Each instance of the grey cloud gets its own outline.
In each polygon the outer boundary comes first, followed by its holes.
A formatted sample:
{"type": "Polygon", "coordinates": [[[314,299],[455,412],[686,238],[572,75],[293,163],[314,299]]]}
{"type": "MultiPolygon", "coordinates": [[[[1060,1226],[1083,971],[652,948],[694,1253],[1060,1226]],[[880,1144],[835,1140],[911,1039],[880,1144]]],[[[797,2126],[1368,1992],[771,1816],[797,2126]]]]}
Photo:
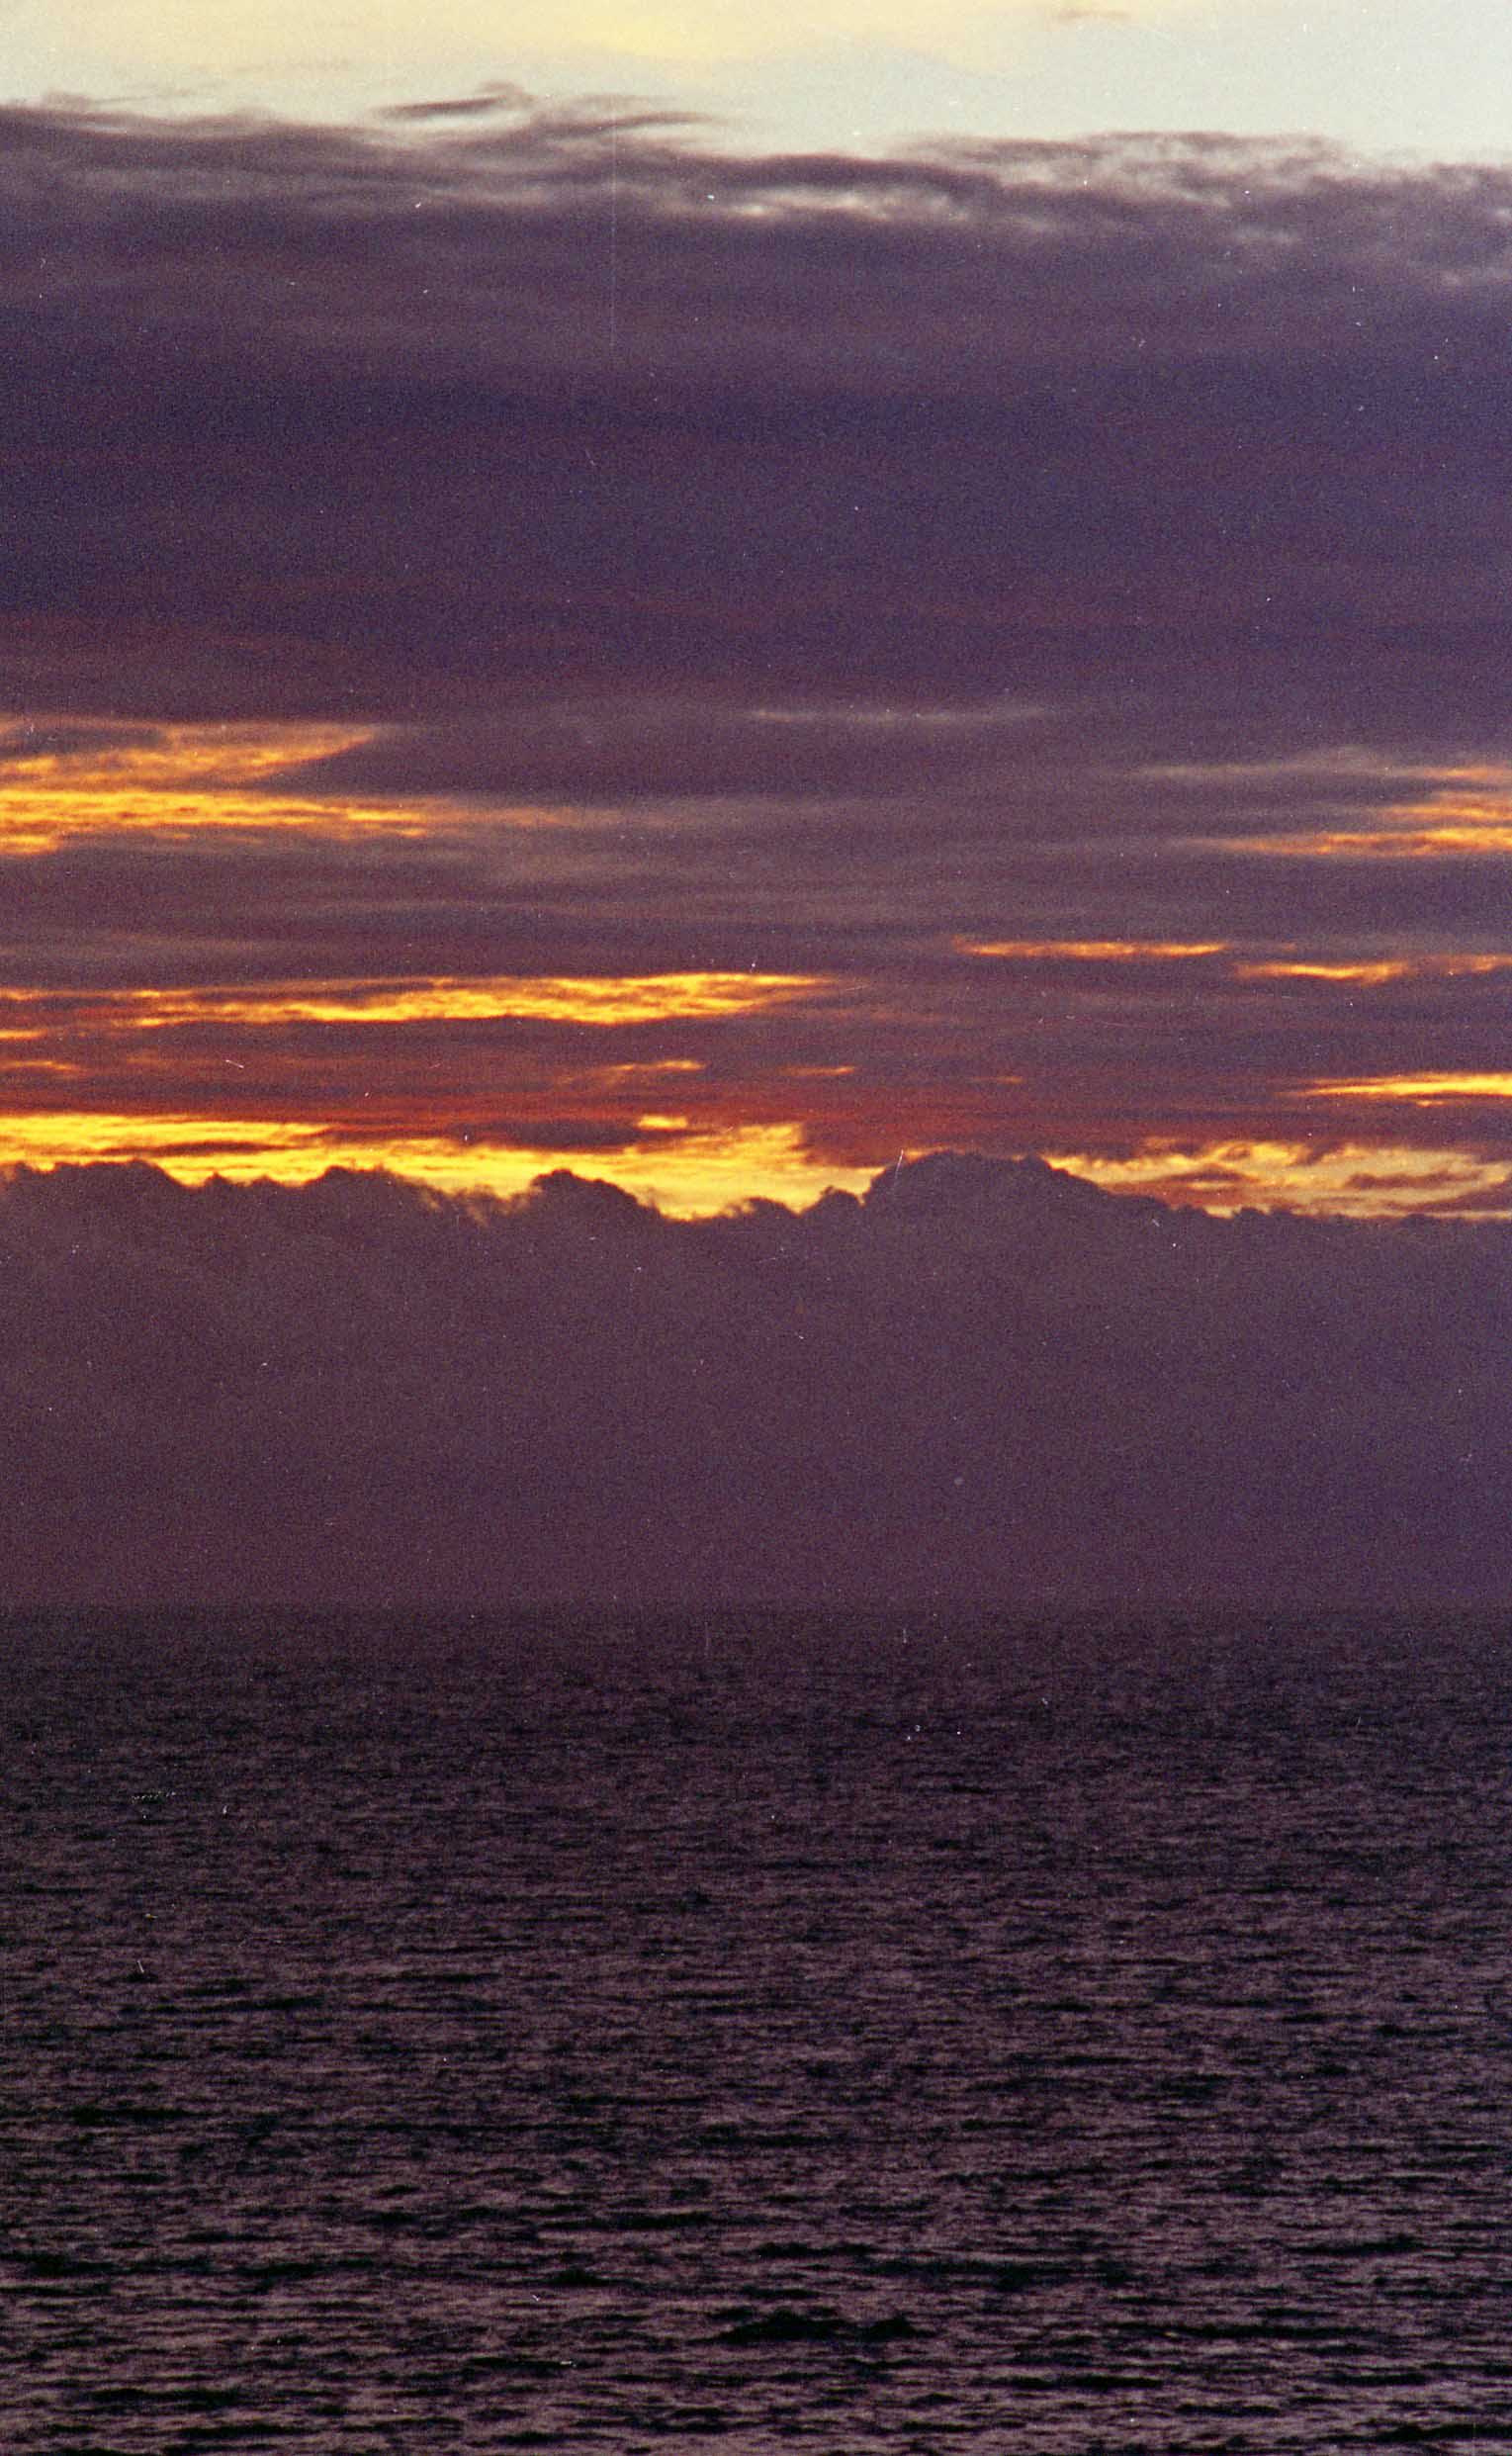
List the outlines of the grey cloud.
{"type": "Polygon", "coordinates": [[[528,112],[534,108],[534,98],[524,87],[501,81],[465,96],[413,102],[388,107],[374,115],[379,119],[397,124],[425,123],[495,116],[505,113],[528,112]]]}

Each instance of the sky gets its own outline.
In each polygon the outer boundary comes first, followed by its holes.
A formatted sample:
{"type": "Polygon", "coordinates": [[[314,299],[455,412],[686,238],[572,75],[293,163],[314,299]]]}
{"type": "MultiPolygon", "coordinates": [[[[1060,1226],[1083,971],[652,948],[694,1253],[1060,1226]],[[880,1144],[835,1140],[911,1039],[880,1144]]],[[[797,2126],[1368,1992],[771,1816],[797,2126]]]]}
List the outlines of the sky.
{"type": "Polygon", "coordinates": [[[1159,0],[1101,5],[599,6],[438,6],[8,5],[0,130],[0,1597],[13,1602],[589,1603],[1499,1599],[1512,1577],[1504,1377],[1512,1206],[1512,11],[1159,0]]]}
{"type": "Polygon", "coordinates": [[[728,144],[853,146],[868,152],[939,136],[1060,138],[1115,130],[1216,130],[1260,136],[1321,135],[1365,150],[1454,159],[1504,154],[1512,32],[1502,0],[1467,0],[1448,11],[1427,0],[517,0],[505,13],[490,0],[204,0],[192,11],[153,0],[10,0],[5,12],[9,94],[24,103],[63,94],[175,113],[253,110],[333,122],[433,97],[459,102],[491,88],[521,86],[561,104],[591,95],[637,98],[702,114],[728,144]]]}
{"type": "Polygon", "coordinates": [[[493,9],[68,5],[8,10],[4,228],[6,539],[0,598],[0,1164],[146,1158],[189,1180],[385,1164],[438,1188],[509,1195],[562,1164],[691,1216],[758,1195],[802,1203],[938,1147],[1044,1156],[1099,1183],[1223,1210],[1505,1214],[1512,1163],[1512,774],[1504,441],[1512,403],[1512,165],[1493,146],[1512,14],[1327,5],[934,8],[856,0],[826,10],[520,8],[501,51],[493,9]]]}

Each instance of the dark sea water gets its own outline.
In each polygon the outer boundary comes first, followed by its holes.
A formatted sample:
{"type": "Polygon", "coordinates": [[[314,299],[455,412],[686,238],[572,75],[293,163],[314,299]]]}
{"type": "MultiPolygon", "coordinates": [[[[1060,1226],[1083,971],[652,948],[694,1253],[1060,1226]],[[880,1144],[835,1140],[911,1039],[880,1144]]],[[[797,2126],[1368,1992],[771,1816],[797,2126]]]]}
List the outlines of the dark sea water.
{"type": "Polygon", "coordinates": [[[1470,1621],[1122,1623],[1054,1626],[758,1622],[742,1628],[13,1623],[4,1626],[0,1991],[0,2447],[22,2452],[610,2450],[1182,2451],[1491,2446],[1512,2438],[1512,1624],[1470,1621]]]}

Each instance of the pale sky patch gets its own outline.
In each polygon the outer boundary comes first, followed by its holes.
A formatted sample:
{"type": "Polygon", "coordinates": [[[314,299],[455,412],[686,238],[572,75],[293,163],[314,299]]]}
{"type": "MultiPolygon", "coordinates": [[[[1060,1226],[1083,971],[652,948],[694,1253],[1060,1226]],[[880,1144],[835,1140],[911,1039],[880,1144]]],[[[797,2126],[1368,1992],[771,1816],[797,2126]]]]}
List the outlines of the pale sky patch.
{"type": "Polygon", "coordinates": [[[545,97],[628,93],[723,118],[756,142],[884,148],[917,136],[1064,137],[1111,130],[1201,130],[1330,136],[1369,151],[1406,151],[1446,158],[1506,155],[1505,92],[1512,79],[1512,14],[1503,1],[1362,0],[1000,0],[993,8],[923,0],[738,0],[696,8],[674,0],[616,6],[600,0],[527,0],[503,13],[489,0],[442,0],[420,12],[393,0],[205,0],[193,10],[148,0],[24,0],[6,13],[7,96],[21,102],[62,93],[158,109],[251,109],[332,120],[399,103],[463,98],[489,85],[518,83],[545,97]]]}

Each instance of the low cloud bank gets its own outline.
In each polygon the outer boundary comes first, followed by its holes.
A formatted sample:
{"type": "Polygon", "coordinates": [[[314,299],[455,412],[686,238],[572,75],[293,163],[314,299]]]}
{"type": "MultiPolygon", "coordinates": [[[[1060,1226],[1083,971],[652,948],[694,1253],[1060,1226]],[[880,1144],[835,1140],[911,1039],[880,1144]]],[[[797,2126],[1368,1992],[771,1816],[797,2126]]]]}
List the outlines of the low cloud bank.
{"type": "Polygon", "coordinates": [[[311,1187],[181,1185],[145,1166],[20,1171],[0,1186],[0,1594],[13,1603],[209,1603],[439,1606],[1277,1600],[1487,1600],[1512,1590],[1512,1230],[1495,1224],[1364,1226],[1250,1215],[1224,1221],[1105,1194],[1040,1164],[938,1155],[797,1214],[764,1204],[718,1222],[672,1223],[605,1186],[556,1174],[515,1204],[441,1198],[394,1178],[333,1173],[311,1187]]]}

